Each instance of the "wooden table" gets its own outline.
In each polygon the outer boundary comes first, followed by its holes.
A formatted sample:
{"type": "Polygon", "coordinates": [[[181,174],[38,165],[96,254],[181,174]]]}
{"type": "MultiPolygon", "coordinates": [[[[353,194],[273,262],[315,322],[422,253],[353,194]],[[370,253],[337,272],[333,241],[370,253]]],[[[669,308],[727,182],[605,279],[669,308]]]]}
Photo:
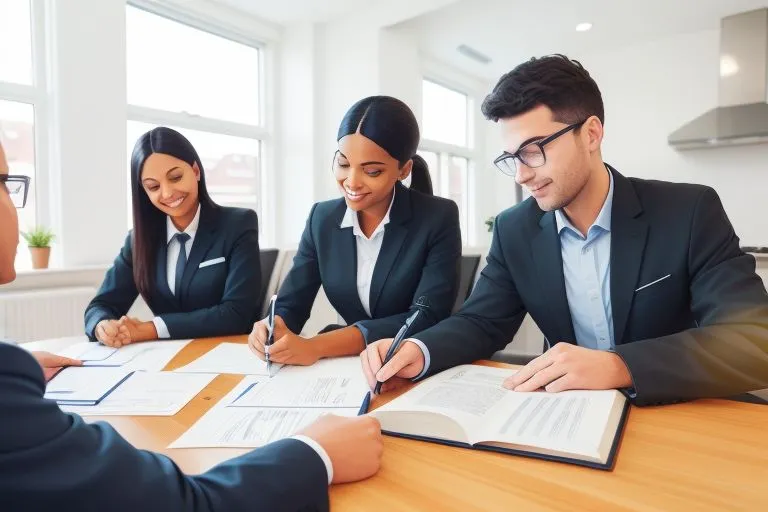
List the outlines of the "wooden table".
{"type": "MultiPolygon", "coordinates": [[[[691,403],[654,407],[632,407],[614,470],[610,472],[520,457],[475,451],[385,436],[385,450],[381,471],[373,478],[358,483],[333,486],[329,492],[333,511],[489,511],[660,510],[679,511],[768,510],[768,406],[720,400],[701,400],[691,403]]],[[[165,447],[178,437],[241,380],[243,376],[219,375],[175,417],[111,417],[106,419],[135,446],[164,453],[177,462],[188,473],[200,473],[221,461],[248,451],[240,449],[196,449],[170,450],[165,447]]],[[[245,336],[231,338],[195,340],[182,350],[165,368],[170,371],[190,362],[223,341],[245,342],[245,336]]],[[[395,393],[373,400],[374,408],[395,397],[395,393]]],[[[508,366],[499,363],[480,362],[485,365],[508,366]]],[[[36,349],[54,348],[34,343],[36,349]]]]}

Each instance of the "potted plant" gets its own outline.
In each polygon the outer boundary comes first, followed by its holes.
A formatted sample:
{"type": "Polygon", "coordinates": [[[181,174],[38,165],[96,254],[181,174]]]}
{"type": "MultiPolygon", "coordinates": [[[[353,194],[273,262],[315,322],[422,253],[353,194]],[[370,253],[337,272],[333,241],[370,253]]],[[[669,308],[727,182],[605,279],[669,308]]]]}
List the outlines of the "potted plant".
{"type": "Polygon", "coordinates": [[[491,216],[485,220],[485,224],[488,232],[492,232],[493,231],[493,227],[495,220],[495,216],[491,216]]]}
{"type": "Polygon", "coordinates": [[[44,269],[48,268],[50,253],[50,245],[55,236],[52,231],[48,228],[37,226],[30,230],[21,234],[27,243],[31,253],[33,269],[44,269]]]}

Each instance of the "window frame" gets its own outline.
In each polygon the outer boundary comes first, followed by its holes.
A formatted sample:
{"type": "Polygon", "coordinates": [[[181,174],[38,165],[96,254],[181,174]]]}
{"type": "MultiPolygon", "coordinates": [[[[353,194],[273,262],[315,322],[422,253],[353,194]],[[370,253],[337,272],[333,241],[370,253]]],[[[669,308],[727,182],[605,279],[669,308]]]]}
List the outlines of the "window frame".
{"type": "MultiPolygon", "coordinates": [[[[135,8],[213,35],[254,48],[259,52],[258,64],[259,80],[258,88],[259,118],[258,123],[249,124],[182,112],[169,111],[127,103],[126,123],[132,121],[141,122],[155,125],[165,125],[223,135],[254,139],[258,141],[260,149],[259,174],[260,187],[257,213],[259,217],[259,237],[262,242],[274,240],[276,233],[269,227],[275,213],[274,194],[275,183],[269,170],[273,165],[275,147],[274,130],[274,79],[276,69],[274,63],[274,48],[267,40],[256,37],[225,21],[225,16],[207,16],[176,6],[149,0],[127,0],[126,9],[135,8]]],[[[126,34],[126,48],[128,43],[126,34]]]]}
{"type": "MultiPolygon", "coordinates": [[[[429,171],[433,180],[433,187],[436,195],[443,197],[449,197],[449,183],[448,166],[452,157],[459,157],[468,160],[467,174],[464,178],[464,192],[467,203],[467,207],[465,220],[467,229],[462,235],[462,242],[465,247],[475,245],[479,233],[477,224],[476,177],[476,169],[483,156],[478,149],[481,138],[478,132],[475,112],[478,101],[478,95],[474,86],[463,82],[460,78],[455,76],[451,77],[445,70],[439,71],[434,67],[427,67],[422,76],[422,92],[424,80],[461,94],[467,98],[467,146],[460,146],[426,138],[422,138],[419,147],[419,151],[427,151],[437,154],[439,169],[429,171]]],[[[458,204],[461,216],[461,205],[458,204]]]]}

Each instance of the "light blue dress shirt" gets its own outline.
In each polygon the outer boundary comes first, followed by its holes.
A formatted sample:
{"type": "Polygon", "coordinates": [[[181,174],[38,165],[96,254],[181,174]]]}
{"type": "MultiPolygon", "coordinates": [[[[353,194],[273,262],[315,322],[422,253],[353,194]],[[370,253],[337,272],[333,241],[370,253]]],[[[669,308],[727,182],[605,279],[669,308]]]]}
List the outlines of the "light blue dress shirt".
{"type": "Polygon", "coordinates": [[[609,191],[598,216],[588,230],[585,238],[573,225],[562,210],[555,210],[556,222],[560,241],[565,287],[577,345],[592,349],[611,350],[615,347],[610,287],[611,213],[613,197],[613,178],[609,170],[610,181],[609,191]]]}

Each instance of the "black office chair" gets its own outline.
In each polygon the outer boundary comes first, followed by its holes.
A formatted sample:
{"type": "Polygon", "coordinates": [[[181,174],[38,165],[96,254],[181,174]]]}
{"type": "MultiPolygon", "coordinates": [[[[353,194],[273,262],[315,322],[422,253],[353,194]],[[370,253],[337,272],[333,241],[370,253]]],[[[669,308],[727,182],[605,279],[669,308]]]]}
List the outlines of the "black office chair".
{"type": "Polygon", "coordinates": [[[471,293],[475,277],[480,261],[480,255],[462,255],[460,266],[460,278],[458,291],[452,313],[454,313],[459,310],[471,293]]]}
{"type": "MultiPolygon", "coordinates": [[[[267,300],[266,295],[273,272],[274,272],[279,253],[279,249],[261,249],[260,252],[261,280],[261,287],[260,294],[261,300],[265,301],[267,300]]],[[[258,305],[258,310],[262,311],[267,302],[258,305]]]]}

